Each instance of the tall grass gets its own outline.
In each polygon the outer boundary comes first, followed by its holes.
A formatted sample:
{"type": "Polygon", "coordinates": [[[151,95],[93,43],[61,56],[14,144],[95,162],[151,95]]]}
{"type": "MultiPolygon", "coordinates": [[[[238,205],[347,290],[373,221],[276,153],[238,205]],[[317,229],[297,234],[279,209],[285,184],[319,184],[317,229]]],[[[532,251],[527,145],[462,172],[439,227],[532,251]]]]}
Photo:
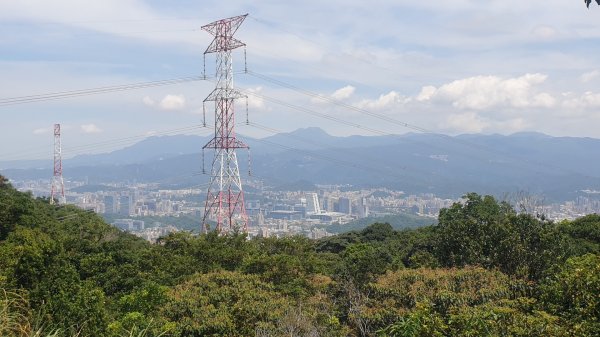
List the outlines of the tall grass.
{"type": "MultiPolygon", "coordinates": [[[[15,291],[10,291],[0,288],[0,337],[80,337],[80,332],[69,336],[63,330],[47,328],[40,319],[36,319],[32,314],[27,298],[23,292],[15,291]]],[[[120,337],[148,337],[152,336],[157,337],[164,336],[166,332],[155,335],[150,330],[152,323],[150,321],[149,327],[141,328],[134,327],[120,333],[120,337]]]]}
{"type": "Polygon", "coordinates": [[[31,330],[30,313],[28,303],[24,296],[20,292],[7,291],[4,289],[0,289],[0,336],[15,337],[27,337],[31,336],[31,330]]]}
{"type": "Polygon", "coordinates": [[[65,337],[59,329],[48,329],[36,323],[36,320],[32,318],[31,312],[28,301],[23,292],[15,291],[10,291],[0,288],[0,337],[65,337]]]}

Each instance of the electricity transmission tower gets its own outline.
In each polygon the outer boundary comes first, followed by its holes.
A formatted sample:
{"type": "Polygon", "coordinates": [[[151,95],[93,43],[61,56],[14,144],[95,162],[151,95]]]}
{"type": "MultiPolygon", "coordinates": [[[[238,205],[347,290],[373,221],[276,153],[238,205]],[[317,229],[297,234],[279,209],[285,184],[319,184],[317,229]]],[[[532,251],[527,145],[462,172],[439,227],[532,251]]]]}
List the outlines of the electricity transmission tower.
{"type": "Polygon", "coordinates": [[[244,43],[234,38],[233,36],[248,14],[216,21],[200,27],[215,37],[204,53],[204,60],[206,55],[212,53],[216,54],[216,87],[203,102],[214,102],[215,111],[214,136],[203,148],[203,162],[205,149],[214,149],[214,155],[202,224],[204,233],[208,230],[208,220],[216,221],[216,231],[221,232],[226,232],[236,229],[247,231],[248,219],[246,212],[239,168],[235,149],[250,148],[245,144],[236,138],[234,105],[235,99],[247,97],[234,89],[233,80],[233,67],[232,50],[241,47],[246,47],[244,43]]]}
{"type": "Polygon", "coordinates": [[[50,204],[55,204],[55,197],[58,197],[58,204],[62,205],[66,203],[66,200],[64,190],[64,182],[62,174],[62,160],[61,137],[61,129],[60,124],[54,124],[54,155],[53,176],[51,189],[50,204]]]}

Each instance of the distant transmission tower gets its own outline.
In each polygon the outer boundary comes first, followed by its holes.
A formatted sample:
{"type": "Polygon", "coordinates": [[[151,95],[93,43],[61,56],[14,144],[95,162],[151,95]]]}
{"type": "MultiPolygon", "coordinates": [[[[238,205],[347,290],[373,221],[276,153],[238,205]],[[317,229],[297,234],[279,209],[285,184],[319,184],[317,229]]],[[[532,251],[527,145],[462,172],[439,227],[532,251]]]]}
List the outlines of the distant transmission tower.
{"type": "Polygon", "coordinates": [[[203,219],[203,232],[208,230],[208,219],[216,221],[216,231],[221,232],[226,232],[236,229],[247,231],[248,219],[246,212],[240,174],[236,154],[236,149],[249,148],[246,144],[236,138],[234,104],[235,99],[247,97],[234,89],[233,84],[233,67],[232,50],[246,45],[233,37],[238,28],[246,18],[247,14],[216,21],[200,28],[213,35],[214,39],[204,53],[204,61],[207,54],[216,53],[216,87],[203,103],[214,101],[215,111],[214,138],[203,147],[203,163],[204,161],[204,149],[214,149],[214,158],[212,163],[211,176],[207,194],[203,219]]]}
{"type": "Polygon", "coordinates": [[[58,203],[61,205],[66,203],[66,200],[64,190],[64,182],[62,174],[62,161],[61,138],[61,131],[60,124],[54,124],[54,170],[51,191],[50,203],[53,204],[55,203],[55,198],[58,194],[58,203]]]}

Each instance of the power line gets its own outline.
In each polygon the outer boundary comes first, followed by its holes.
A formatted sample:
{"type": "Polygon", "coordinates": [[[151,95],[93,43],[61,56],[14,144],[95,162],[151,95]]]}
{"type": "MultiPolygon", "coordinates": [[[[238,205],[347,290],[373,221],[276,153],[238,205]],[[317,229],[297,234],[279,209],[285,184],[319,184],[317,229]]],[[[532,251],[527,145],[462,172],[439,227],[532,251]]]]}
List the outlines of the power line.
{"type": "Polygon", "coordinates": [[[144,19],[127,19],[105,20],[97,20],[75,21],[45,21],[31,22],[27,24],[42,25],[72,25],[79,24],[110,23],[133,22],[148,22],[165,21],[169,21],[190,20],[195,21],[198,19],[195,17],[156,17],[158,18],[144,19]]]}
{"type": "MultiPolygon", "coordinates": [[[[65,91],[49,93],[24,96],[9,97],[5,98],[0,98],[0,107],[6,106],[56,100],[65,99],[75,97],[92,95],[116,92],[141,89],[162,86],[179,84],[199,81],[210,80],[215,77],[204,74],[200,75],[169,79],[134,83],[121,85],[117,85],[93,88],[65,91]]],[[[246,71],[236,71],[232,74],[239,74],[246,73],[246,71]]]]}
{"type": "Polygon", "coordinates": [[[190,77],[185,77],[163,80],[142,82],[120,85],[109,86],[85,89],[49,93],[32,95],[15,97],[0,98],[0,107],[5,106],[38,102],[55,100],[83,96],[131,90],[170,85],[206,80],[207,76],[188,76],[190,77]]]}
{"type": "MultiPolygon", "coordinates": [[[[355,106],[333,98],[313,92],[267,76],[250,70],[248,70],[248,74],[255,77],[288,89],[292,90],[310,97],[319,99],[342,107],[351,110],[365,114],[406,128],[414,130],[419,132],[436,134],[434,132],[422,127],[411,124],[380,114],[364,109],[355,106]]],[[[442,134],[437,134],[444,137],[452,137],[442,134]]]]}
{"type": "Polygon", "coordinates": [[[80,154],[84,151],[101,148],[110,147],[121,144],[127,144],[139,139],[143,139],[148,138],[154,136],[163,136],[175,134],[179,134],[183,132],[189,132],[197,130],[209,131],[206,127],[202,125],[194,125],[196,126],[187,127],[149,134],[140,135],[118,139],[110,141],[107,141],[71,147],[66,148],[67,154],[71,155],[76,154],[80,154]]]}
{"type": "MultiPolygon", "coordinates": [[[[157,131],[150,134],[142,134],[121,138],[110,139],[98,142],[64,148],[62,153],[76,154],[80,154],[84,151],[106,147],[110,147],[121,144],[127,144],[139,139],[147,138],[153,136],[159,136],[168,135],[197,130],[202,130],[206,128],[202,125],[195,125],[191,126],[157,131]]],[[[23,160],[33,156],[48,155],[49,152],[37,149],[34,151],[21,151],[2,155],[3,161],[23,160]]]]}

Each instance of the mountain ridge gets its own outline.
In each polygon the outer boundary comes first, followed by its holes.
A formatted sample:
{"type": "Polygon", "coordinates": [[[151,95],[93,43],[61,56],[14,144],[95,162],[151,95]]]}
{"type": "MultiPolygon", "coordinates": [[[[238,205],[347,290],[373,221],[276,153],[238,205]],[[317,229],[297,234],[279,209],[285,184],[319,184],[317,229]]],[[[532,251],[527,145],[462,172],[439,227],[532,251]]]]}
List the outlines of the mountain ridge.
{"type": "MultiPolygon", "coordinates": [[[[333,136],[318,128],[306,128],[262,138],[240,137],[252,147],[252,171],[255,178],[268,177],[272,184],[284,186],[293,181],[304,181],[314,184],[351,184],[357,186],[388,186],[414,193],[432,193],[456,197],[468,191],[497,194],[520,190],[569,196],[583,189],[600,190],[600,140],[592,138],[554,137],[538,133],[518,133],[510,135],[467,135],[451,136],[413,133],[393,136],[333,136]]],[[[132,145],[106,154],[82,156],[64,161],[64,178],[78,180],[85,178],[92,183],[111,181],[152,181],[170,184],[197,184],[205,181],[206,177],[198,174],[202,171],[201,149],[210,137],[192,136],[163,136],[149,138],[132,145]]],[[[43,179],[49,176],[48,169],[3,169],[4,173],[14,179],[43,179]]],[[[237,154],[241,172],[247,172],[247,152],[242,150],[237,154]]]]}

